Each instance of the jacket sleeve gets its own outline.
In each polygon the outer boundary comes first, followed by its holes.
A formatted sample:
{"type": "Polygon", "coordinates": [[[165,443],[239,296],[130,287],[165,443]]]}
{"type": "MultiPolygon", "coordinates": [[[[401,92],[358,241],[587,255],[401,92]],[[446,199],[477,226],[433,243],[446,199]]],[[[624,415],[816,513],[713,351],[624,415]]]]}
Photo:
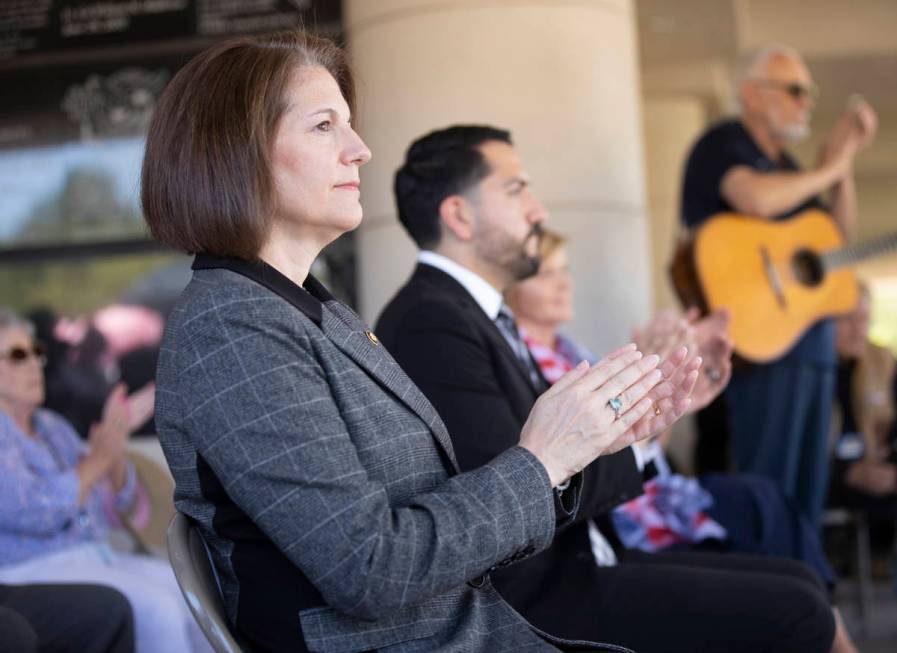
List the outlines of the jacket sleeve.
{"type": "MultiPolygon", "coordinates": [[[[387,345],[392,355],[433,404],[448,428],[461,469],[474,469],[518,444],[523,425],[497,375],[496,353],[477,331],[467,316],[455,306],[443,301],[420,302],[404,316],[396,331],[399,337],[390,337],[387,345]]],[[[577,510],[568,512],[571,518],[558,523],[561,528],[607,511],[642,492],[642,476],[636,466],[632,452],[628,448],[616,454],[599,458],[582,473],[581,501],[577,510]]],[[[571,489],[576,492],[578,479],[571,489]]]]}
{"type": "Polygon", "coordinates": [[[446,300],[421,301],[402,316],[384,342],[394,358],[433,404],[449,431],[460,467],[465,470],[484,465],[502,452],[517,445],[524,422],[515,411],[511,400],[498,377],[497,354],[477,331],[470,316],[446,300]]]}
{"type": "MultiPolygon", "coordinates": [[[[547,547],[553,537],[555,518],[550,483],[543,467],[528,451],[516,446],[478,470],[453,477],[398,504],[392,504],[383,484],[368,475],[331,390],[331,381],[293,310],[277,299],[248,306],[221,307],[191,321],[189,342],[182,332],[176,338],[185,360],[177,366],[181,401],[179,425],[218,478],[231,498],[305,575],[334,609],[361,618],[376,619],[472,580],[497,563],[547,547]]],[[[446,473],[439,469],[421,469],[421,476],[446,473]]],[[[384,391],[383,401],[395,401],[384,391]]]]}
{"type": "Polygon", "coordinates": [[[637,466],[630,446],[616,453],[600,457],[583,470],[582,502],[578,519],[601,517],[616,507],[643,493],[644,476],[637,466]]]}

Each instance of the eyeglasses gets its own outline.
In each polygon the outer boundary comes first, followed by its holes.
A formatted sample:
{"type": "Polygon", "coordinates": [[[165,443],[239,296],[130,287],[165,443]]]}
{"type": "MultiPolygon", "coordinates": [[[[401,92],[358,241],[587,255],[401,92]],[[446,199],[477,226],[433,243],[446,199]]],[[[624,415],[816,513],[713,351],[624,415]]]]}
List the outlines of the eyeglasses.
{"type": "Polygon", "coordinates": [[[44,346],[39,343],[34,343],[30,349],[18,346],[11,347],[8,352],[0,356],[0,358],[7,359],[15,366],[23,364],[29,357],[33,356],[42,367],[47,363],[46,354],[46,350],[44,346]]]}
{"type": "Polygon", "coordinates": [[[782,90],[795,100],[798,101],[805,99],[816,100],[820,94],[818,88],[815,84],[805,85],[795,82],[787,82],[779,80],[759,79],[754,79],[753,82],[759,85],[775,88],[782,90]]]}

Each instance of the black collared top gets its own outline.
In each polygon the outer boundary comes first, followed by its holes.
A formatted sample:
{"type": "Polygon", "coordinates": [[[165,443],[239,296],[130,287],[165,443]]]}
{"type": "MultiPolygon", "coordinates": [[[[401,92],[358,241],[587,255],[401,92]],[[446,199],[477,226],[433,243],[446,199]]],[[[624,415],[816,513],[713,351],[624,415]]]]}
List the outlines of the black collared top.
{"type": "Polygon", "coordinates": [[[210,269],[227,269],[242,275],[267,288],[293,305],[301,311],[319,327],[322,323],[322,303],[335,299],[326,287],[309,273],[302,287],[296,284],[272,266],[262,260],[248,261],[232,258],[225,258],[199,253],[191,266],[193,270],[210,269]]]}

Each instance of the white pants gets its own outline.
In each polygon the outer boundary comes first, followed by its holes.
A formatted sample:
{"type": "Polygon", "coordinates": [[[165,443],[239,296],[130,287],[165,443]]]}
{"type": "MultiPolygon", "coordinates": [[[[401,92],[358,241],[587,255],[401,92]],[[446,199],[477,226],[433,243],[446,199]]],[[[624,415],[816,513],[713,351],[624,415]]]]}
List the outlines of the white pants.
{"type": "Polygon", "coordinates": [[[108,550],[105,545],[85,544],[13,565],[0,567],[0,582],[11,584],[44,583],[88,583],[111,586],[126,596],[134,612],[137,653],[204,653],[212,650],[192,616],[177,585],[172,569],[166,560],[108,550]]]}

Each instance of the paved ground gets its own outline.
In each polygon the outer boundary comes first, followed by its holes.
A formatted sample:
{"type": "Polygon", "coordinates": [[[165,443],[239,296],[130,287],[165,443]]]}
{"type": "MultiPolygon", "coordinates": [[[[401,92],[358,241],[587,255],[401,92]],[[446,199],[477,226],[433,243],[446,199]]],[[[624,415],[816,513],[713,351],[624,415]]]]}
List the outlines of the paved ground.
{"type": "Polygon", "coordinates": [[[869,622],[868,632],[864,632],[859,615],[856,597],[857,593],[855,581],[848,578],[840,581],[835,597],[849,630],[853,636],[861,653],[897,653],[897,597],[894,592],[893,580],[875,582],[873,596],[873,608],[869,622]]]}

